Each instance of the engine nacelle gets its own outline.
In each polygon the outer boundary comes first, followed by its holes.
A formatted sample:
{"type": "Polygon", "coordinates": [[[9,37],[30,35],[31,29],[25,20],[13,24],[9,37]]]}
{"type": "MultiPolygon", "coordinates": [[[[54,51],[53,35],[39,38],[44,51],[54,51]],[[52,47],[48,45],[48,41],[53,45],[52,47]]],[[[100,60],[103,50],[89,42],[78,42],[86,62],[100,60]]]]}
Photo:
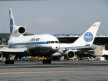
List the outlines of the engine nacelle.
{"type": "Polygon", "coordinates": [[[24,34],[25,32],[25,28],[24,27],[20,27],[19,26],[18,31],[20,34],[24,34]]]}
{"type": "Polygon", "coordinates": [[[12,35],[15,36],[20,36],[20,35],[25,33],[25,28],[22,26],[16,26],[13,30],[12,35]]]}
{"type": "Polygon", "coordinates": [[[69,50],[65,52],[66,56],[66,58],[71,60],[75,58],[77,58],[77,56],[73,50],[69,50]]]}
{"type": "Polygon", "coordinates": [[[3,55],[0,51],[0,60],[4,59],[3,58],[3,55]]]}

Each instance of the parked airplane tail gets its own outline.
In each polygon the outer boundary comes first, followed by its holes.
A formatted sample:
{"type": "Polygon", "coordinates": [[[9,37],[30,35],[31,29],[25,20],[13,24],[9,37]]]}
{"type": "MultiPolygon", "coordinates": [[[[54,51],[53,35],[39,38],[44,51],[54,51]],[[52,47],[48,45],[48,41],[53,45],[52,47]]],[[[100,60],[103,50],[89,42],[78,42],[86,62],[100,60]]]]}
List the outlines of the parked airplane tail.
{"type": "Polygon", "coordinates": [[[11,7],[9,10],[9,14],[10,26],[10,30],[11,36],[17,37],[20,36],[20,35],[25,33],[25,28],[22,26],[16,26],[15,23],[12,11],[11,7]]]}
{"type": "Polygon", "coordinates": [[[75,46],[79,46],[92,45],[97,32],[100,25],[100,22],[95,22],[85,33],[74,42],[75,46]]]}

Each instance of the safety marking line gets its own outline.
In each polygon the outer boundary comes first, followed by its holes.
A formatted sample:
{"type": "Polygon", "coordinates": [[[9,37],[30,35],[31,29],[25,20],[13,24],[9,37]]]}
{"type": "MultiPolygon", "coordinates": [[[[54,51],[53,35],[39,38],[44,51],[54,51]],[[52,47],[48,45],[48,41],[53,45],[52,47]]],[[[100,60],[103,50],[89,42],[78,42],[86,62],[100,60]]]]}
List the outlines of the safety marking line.
{"type": "Polygon", "coordinates": [[[0,76],[1,77],[19,77],[17,76],[0,76]]]}
{"type": "MultiPolygon", "coordinates": [[[[11,76],[0,76],[1,78],[5,77],[9,78],[7,77],[21,77],[26,76],[24,77],[28,76],[26,77],[30,76],[28,77],[35,76],[40,76],[47,75],[51,76],[56,75],[65,75],[63,74],[43,74],[35,75],[31,74],[33,75],[23,75],[11,76]]],[[[108,75],[108,73],[93,73],[96,74],[108,75]]],[[[76,72],[78,72],[77,70],[76,72]]],[[[64,70],[64,72],[65,72],[65,71],[64,70]]],[[[74,70],[74,72],[75,72],[75,71],[74,70]]],[[[82,71],[81,70],[81,72],[82,72],[82,71]]],[[[85,71],[84,70],[84,72],[85,72],[85,71]]]]}
{"type": "Polygon", "coordinates": [[[21,74],[26,72],[1,72],[0,74],[21,74]]]}
{"type": "Polygon", "coordinates": [[[103,74],[108,75],[108,73],[97,73],[99,74],[103,74]]]}
{"type": "Polygon", "coordinates": [[[22,76],[41,76],[39,75],[19,75],[22,76]]]}
{"type": "Polygon", "coordinates": [[[1,77],[18,77],[29,76],[29,77],[34,76],[39,76],[48,75],[52,76],[50,75],[64,75],[62,74],[42,74],[40,75],[24,75],[12,76],[0,76],[1,77]]]}
{"type": "MultiPolygon", "coordinates": [[[[95,72],[99,72],[97,71],[48,71],[44,72],[2,72],[1,71],[0,76],[5,75],[14,74],[12,75],[17,74],[33,74],[31,73],[36,74],[42,73],[40,74],[52,73],[66,73],[70,72],[73,73],[71,72],[75,73],[79,72],[80,74],[80,72],[83,73],[83,72],[86,73],[101,74],[108,74],[108,73],[93,73],[95,72]]],[[[48,74],[48,75],[49,75],[50,74],[48,74]]]]}
{"type": "MultiPolygon", "coordinates": [[[[1,72],[0,74],[18,74],[31,73],[51,73],[54,72],[52,73],[59,72],[92,72],[90,71],[48,71],[46,72],[1,72]]],[[[94,72],[94,71],[93,70],[93,72],[94,72]]]]}
{"type": "Polygon", "coordinates": [[[0,73],[1,74],[19,74],[30,73],[51,73],[49,72],[4,72],[0,73]]]}

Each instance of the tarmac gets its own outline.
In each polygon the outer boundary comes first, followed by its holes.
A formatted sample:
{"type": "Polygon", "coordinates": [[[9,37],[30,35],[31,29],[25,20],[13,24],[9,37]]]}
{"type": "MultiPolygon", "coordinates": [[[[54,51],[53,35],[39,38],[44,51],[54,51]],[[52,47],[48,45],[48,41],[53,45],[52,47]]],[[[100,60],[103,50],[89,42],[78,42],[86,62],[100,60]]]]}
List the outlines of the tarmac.
{"type": "Polygon", "coordinates": [[[42,64],[41,61],[16,61],[14,65],[10,64],[6,65],[5,64],[1,62],[0,65],[0,81],[108,81],[108,61],[52,61],[52,64],[42,64]]]}

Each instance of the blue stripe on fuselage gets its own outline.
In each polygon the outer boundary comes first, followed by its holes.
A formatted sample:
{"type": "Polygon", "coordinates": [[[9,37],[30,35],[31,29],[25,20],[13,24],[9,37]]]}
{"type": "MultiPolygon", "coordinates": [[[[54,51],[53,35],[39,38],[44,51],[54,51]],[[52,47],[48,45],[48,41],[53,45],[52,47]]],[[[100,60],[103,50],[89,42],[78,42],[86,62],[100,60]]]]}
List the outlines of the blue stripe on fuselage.
{"type": "Polygon", "coordinates": [[[29,42],[25,43],[14,43],[9,45],[13,46],[16,45],[14,46],[19,45],[28,45],[41,44],[47,44],[47,42],[29,42]]]}

